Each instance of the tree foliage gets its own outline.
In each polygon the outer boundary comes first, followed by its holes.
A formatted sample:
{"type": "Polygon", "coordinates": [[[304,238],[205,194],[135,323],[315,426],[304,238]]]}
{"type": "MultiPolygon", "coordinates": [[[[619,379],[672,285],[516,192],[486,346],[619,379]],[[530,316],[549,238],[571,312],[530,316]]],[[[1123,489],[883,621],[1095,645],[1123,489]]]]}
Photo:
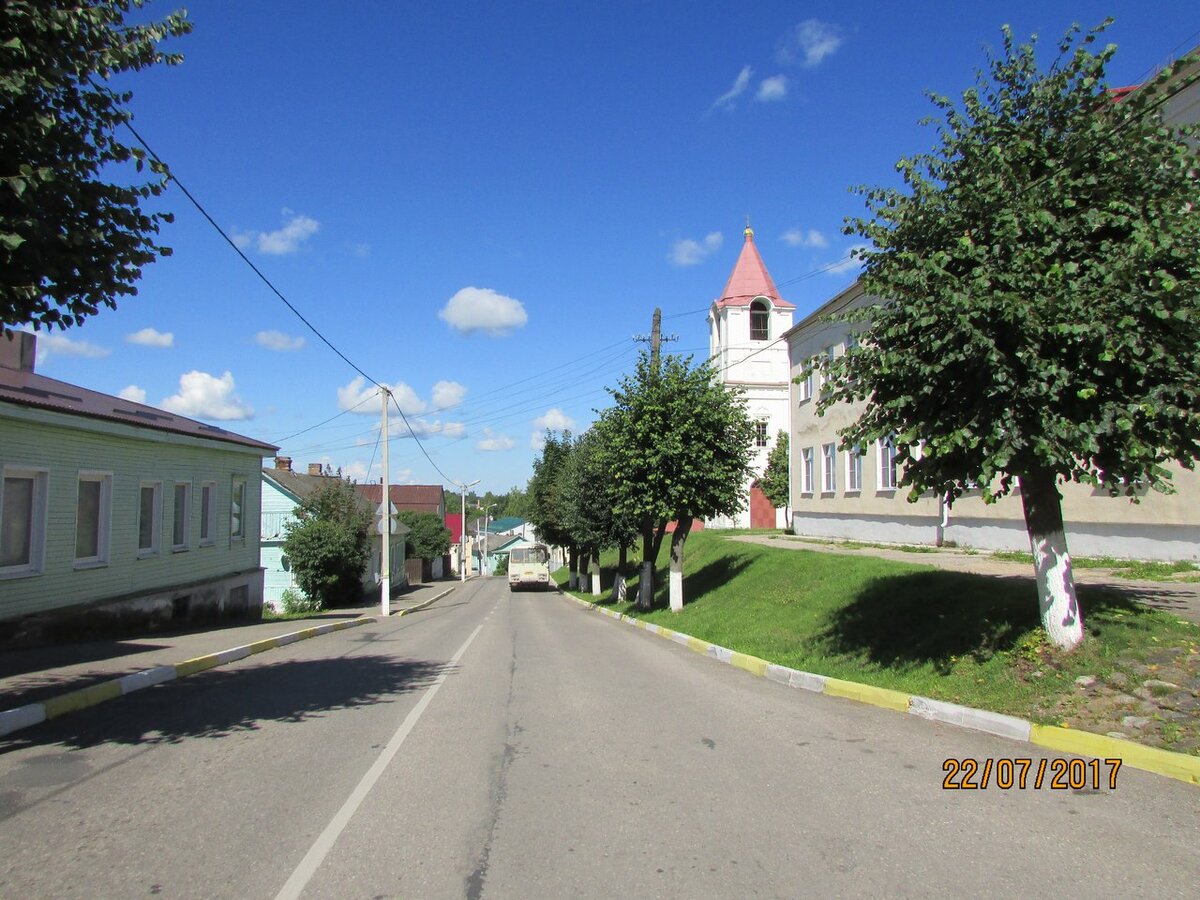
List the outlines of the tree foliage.
{"type": "Polygon", "coordinates": [[[397,514],[397,519],[409,528],[410,532],[406,537],[410,557],[428,560],[437,559],[450,551],[451,533],[439,516],[434,513],[403,510],[397,514]]]}
{"type": "Polygon", "coordinates": [[[790,497],[789,488],[789,438],[786,430],[779,430],[775,444],[769,453],[766,467],[763,474],[758,481],[758,486],[776,509],[788,506],[790,497]]]}
{"type": "Polygon", "coordinates": [[[162,193],[168,182],[167,168],[149,159],[150,180],[125,184],[112,179],[131,161],[140,174],[147,162],[145,151],[122,143],[115,131],[132,117],[127,108],[132,93],[113,90],[107,83],[116,75],[161,63],[173,66],[183,57],[159,51],[159,42],[191,32],[183,11],[151,24],[129,24],[124,18],[141,0],[9,0],[0,6],[0,196],[0,329],[6,334],[20,323],[49,328],[79,325],[103,305],[115,309],[118,297],[136,294],[141,268],[171,251],[155,242],[161,223],[171,221],[170,213],[143,211],[144,202],[162,193]]]}
{"type": "Polygon", "coordinates": [[[560,500],[561,487],[561,474],[571,453],[573,442],[570,432],[558,434],[547,430],[541,454],[533,463],[533,474],[526,489],[527,509],[527,519],[534,527],[541,541],[551,545],[572,546],[571,536],[563,519],[563,509],[560,500]]]}
{"type": "Polygon", "coordinates": [[[286,523],[283,552],[289,559],[296,582],[306,597],[324,607],[345,605],[360,599],[362,592],[362,574],[369,556],[368,531],[374,516],[349,482],[332,478],[329,483],[297,505],[294,520],[286,523]]]}

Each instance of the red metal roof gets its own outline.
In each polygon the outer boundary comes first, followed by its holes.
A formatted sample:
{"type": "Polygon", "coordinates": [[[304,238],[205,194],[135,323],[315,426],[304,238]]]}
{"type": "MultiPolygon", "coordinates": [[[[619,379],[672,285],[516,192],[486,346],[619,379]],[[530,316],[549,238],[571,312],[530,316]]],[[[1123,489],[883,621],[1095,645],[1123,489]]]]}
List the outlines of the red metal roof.
{"type": "MultiPolygon", "coordinates": [[[[389,497],[398,510],[438,513],[442,512],[444,501],[444,488],[439,485],[402,485],[390,484],[389,497]]],[[[377,506],[380,502],[382,494],[382,485],[374,483],[356,485],[357,491],[377,506]]]]}
{"type": "Polygon", "coordinates": [[[775,307],[785,309],[795,309],[794,305],[782,299],[757,249],[753,239],[754,231],[748,227],[744,231],[745,239],[742,250],[721,296],[714,302],[718,307],[735,306],[748,306],[755,297],[763,296],[769,298],[775,307]]]}

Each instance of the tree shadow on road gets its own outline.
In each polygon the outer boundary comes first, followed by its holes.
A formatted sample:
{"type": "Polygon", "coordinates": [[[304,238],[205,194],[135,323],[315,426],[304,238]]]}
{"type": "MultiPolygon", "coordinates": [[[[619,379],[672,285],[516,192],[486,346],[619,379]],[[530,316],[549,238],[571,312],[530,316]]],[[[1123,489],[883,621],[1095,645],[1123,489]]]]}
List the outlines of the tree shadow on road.
{"type": "Polygon", "coordinates": [[[397,659],[389,656],[368,655],[330,659],[292,660],[266,665],[219,668],[128,695],[13,734],[0,742],[0,754],[24,747],[51,745],[84,748],[105,743],[136,745],[175,743],[191,738],[218,738],[258,730],[264,722],[300,723],[333,711],[391,702],[399,695],[428,687],[446,667],[443,663],[426,660],[397,659]]]}
{"type": "MultiPolygon", "coordinates": [[[[983,575],[942,571],[925,571],[872,579],[851,603],[835,611],[820,639],[834,653],[863,654],[869,661],[883,667],[903,668],[927,663],[943,674],[951,669],[955,657],[973,656],[982,661],[997,653],[1011,650],[1026,631],[1040,627],[1036,589],[1032,577],[983,575]]],[[[1130,597],[1114,590],[1077,584],[1077,592],[1085,623],[1090,612],[1117,610],[1136,615],[1142,608],[1130,597]]]]}

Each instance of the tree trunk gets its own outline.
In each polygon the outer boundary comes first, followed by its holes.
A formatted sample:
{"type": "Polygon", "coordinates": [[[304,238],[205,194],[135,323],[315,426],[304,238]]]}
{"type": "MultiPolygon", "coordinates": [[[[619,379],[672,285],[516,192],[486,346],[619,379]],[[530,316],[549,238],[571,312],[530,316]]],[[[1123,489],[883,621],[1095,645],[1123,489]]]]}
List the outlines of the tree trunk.
{"type": "Polygon", "coordinates": [[[619,558],[616,575],[615,575],[610,598],[610,602],[624,602],[626,595],[625,575],[628,559],[628,548],[623,545],[619,549],[619,558]]]}
{"type": "Polygon", "coordinates": [[[593,596],[598,597],[601,595],[601,574],[599,554],[599,550],[593,549],[591,553],[589,568],[591,576],[591,591],[593,596]]]}
{"type": "Polygon", "coordinates": [[[578,589],[578,549],[572,545],[568,550],[569,558],[569,589],[574,590],[578,589]]]}
{"type": "Polygon", "coordinates": [[[643,527],[642,537],[643,547],[643,558],[641,564],[637,602],[637,609],[648,610],[653,606],[654,557],[654,527],[652,522],[646,522],[643,527]]]}
{"type": "Polygon", "coordinates": [[[693,521],[692,516],[683,516],[678,519],[675,530],[672,536],[670,560],[669,589],[670,607],[673,612],[682,611],[684,602],[683,589],[683,569],[684,545],[693,521]]]}
{"type": "Polygon", "coordinates": [[[668,522],[664,521],[658,525],[653,544],[653,558],[656,562],[658,556],[661,550],[661,546],[666,530],[668,522]]]}
{"type": "Polygon", "coordinates": [[[1083,639],[1083,624],[1077,600],[1061,511],[1061,498],[1053,471],[1040,470],[1020,477],[1020,487],[1026,524],[1033,556],[1042,623],[1048,638],[1059,648],[1069,650],[1077,646],[1083,639]]]}

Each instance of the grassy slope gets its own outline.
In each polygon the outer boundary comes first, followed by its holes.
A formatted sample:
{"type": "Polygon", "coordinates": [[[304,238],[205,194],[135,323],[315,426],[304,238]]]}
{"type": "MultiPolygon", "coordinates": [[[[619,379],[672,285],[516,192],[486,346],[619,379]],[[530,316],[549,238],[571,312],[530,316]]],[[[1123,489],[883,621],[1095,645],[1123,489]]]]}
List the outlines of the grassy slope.
{"type": "MultiPolygon", "coordinates": [[[[676,615],[666,609],[667,540],[660,555],[655,608],[642,617],[721,645],[791,667],[1025,717],[1038,722],[1067,723],[1093,730],[1113,730],[1127,713],[1141,712],[1155,720],[1138,738],[1196,753],[1200,732],[1198,719],[1161,721],[1148,709],[1115,709],[1102,721],[1085,710],[1089,695],[1075,684],[1076,676],[1093,675],[1102,683],[1114,673],[1125,673],[1131,689],[1160,669],[1178,682],[1200,676],[1200,626],[1142,607],[1123,595],[1081,586],[1079,593],[1088,635],[1083,647],[1066,656],[1044,645],[1032,581],[946,572],[928,566],[726,541],[719,532],[703,531],[689,537],[685,562],[686,608],[676,615]]],[[[605,558],[604,585],[611,584],[613,560],[605,558]]],[[[637,615],[631,604],[620,604],[620,610],[637,615]]]]}

